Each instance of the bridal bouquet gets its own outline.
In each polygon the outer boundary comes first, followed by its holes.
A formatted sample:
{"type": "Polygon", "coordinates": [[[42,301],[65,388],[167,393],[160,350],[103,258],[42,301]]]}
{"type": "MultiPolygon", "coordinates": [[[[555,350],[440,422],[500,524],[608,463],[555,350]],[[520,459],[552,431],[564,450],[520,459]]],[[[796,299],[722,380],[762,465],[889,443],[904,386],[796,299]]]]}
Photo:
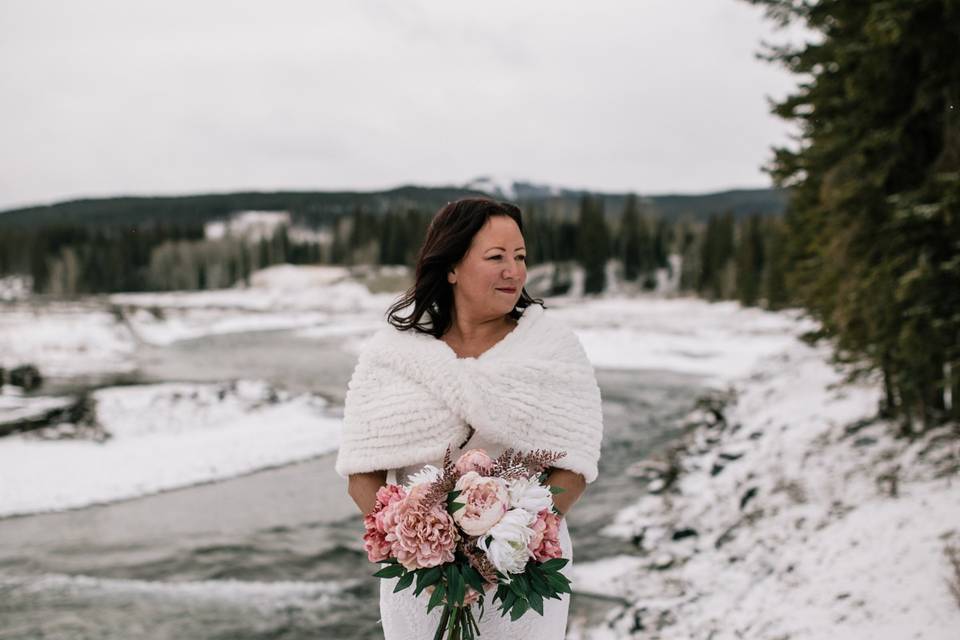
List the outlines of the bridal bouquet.
{"type": "Polygon", "coordinates": [[[508,614],[514,622],[531,608],[543,616],[543,598],[560,598],[562,593],[571,593],[568,580],[560,571],[569,561],[561,557],[559,538],[560,518],[551,497],[564,489],[546,486],[546,468],[566,453],[541,450],[523,454],[507,449],[495,461],[481,449],[468,450],[454,463],[448,446],[442,470],[428,464],[404,486],[389,484],[379,488],[374,509],[365,518],[364,546],[371,562],[388,564],[373,575],[383,579],[399,578],[394,593],[415,585],[415,597],[425,590],[430,594],[427,613],[442,605],[443,609],[435,637],[471,640],[479,635],[478,619],[482,619],[486,592],[496,587],[492,602],[499,600],[501,616],[508,614]],[[473,604],[477,604],[480,618],[474,618],[473,604]]]}

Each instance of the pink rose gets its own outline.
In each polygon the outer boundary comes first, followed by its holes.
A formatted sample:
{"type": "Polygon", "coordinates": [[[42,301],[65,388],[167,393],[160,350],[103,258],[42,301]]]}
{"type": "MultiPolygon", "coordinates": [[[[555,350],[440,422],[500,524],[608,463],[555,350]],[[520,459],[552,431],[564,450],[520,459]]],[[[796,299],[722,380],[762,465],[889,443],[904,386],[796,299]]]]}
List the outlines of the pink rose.
{"type": "Polygon", "coordinates": [[[419,502],[424,493],[429,490],[429,483],[414,485],[406,499],[391,505],[396,511],[390,516],[395,518],[395,528],[386,534],[385,540],[391,543],[393,554],[402,565],[409,570],[434,566],[453,561],[456,543],[459,538],[455,524],[446,509],[446,504],[443,500],[428,511],[421,508],[419,502]]]}
{"type": "Polygon", "coordinates": [[[486,452],[482,449],[472,449],[463,453],[458,459],[455,464],[456,470],[461,474],[465,474],[470,471],[475,471],[482,475],[488,474],[491,470],[494,462],[486,452]]]}
{"type": "Polygon", "coordinates": [[[462,492],[455,501],[466,505],[453,513],[453,519],[469,536],[481,536],[499,522],[509,507],[509,492],[505,481],[500,478],[483,477],[475,471],[468,471],[456,482],[455,489],[462,492]]]}
{"type": "Polygon", "coordinates": [[[364,541],[364,547],[371,562],[381,562],[392,556],[392,543],[386,539],[386,535],[396,527],[396,509],[394,505],[402,501],[407,496],[403,487],[396,485],[386,485],[377,490],[375,508],[364,517],[365,533],[363,537],[364,541]]]}
{"type": "Polygon", "coordinates": [[[538,513],[536,520],[530,527],[535,532],[528,545],[529,550],[533,553],[535,559],[539,562],[561,557],[562,553],[559,540],[560,517],[549,509],[545,509],[538,513]]]}

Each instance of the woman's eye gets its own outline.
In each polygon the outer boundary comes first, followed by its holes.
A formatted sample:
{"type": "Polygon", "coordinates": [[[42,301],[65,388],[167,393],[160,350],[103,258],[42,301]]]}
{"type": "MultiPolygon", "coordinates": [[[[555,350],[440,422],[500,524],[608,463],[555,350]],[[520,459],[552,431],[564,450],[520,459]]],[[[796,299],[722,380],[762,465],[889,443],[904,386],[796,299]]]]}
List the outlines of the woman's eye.
{"type": "Polygon", "coordinates": [[[527,256],[521,255],[516,257],[520,258],[518,259],[525,261],[525,257],[527,256]]]}

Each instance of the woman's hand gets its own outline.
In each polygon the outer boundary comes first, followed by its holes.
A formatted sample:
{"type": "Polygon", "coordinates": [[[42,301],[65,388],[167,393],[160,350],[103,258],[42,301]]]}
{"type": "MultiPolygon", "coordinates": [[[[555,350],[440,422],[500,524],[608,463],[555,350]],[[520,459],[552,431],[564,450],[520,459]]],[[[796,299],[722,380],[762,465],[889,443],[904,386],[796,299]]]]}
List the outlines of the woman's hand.
{"type": "Polygon", "coordinates": [[[379,488],[386,484],[387,470],[380,470],[371,472],[352,474],[349,475],[348,484],[348,493],[355,502],[364,516],[370,513],[376,505],[376,494],[379,488]]]}
{"type": "Polygon", "coordinates": [[[561,514],[561,518],[565,516],[574,503],[580,498],[586,487],[586,482],[582,474],[567,470],[552,467],[548,470],[547,484],[552,487],[564,488],[563,492],[553,495],[554,506],[561,514]]]}

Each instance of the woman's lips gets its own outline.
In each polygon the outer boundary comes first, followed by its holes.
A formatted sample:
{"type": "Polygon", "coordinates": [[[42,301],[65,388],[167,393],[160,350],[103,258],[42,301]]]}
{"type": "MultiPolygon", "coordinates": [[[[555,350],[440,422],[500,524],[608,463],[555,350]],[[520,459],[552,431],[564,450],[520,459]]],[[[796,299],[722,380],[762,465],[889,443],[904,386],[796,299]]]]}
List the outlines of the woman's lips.
{"type": "Polygon", "coordinates": [[[515,288],[497,288],[498,291],[500,291],[508,293],[516,293],[517,289],[515,288]]]}

